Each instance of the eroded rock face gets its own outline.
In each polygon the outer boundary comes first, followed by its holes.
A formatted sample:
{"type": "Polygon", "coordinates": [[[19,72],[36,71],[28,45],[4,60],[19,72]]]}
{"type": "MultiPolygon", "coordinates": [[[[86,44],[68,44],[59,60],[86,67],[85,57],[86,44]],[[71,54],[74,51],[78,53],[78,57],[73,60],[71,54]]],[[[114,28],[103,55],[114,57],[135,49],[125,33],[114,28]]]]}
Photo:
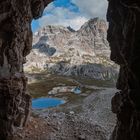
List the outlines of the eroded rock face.
{"type": "Polygon", "coordinates": [[[26,91],[26,87],[27,79],[24,75],[23,69],[23,65],[25,62],[25,57],[30,51],[32,47],[32,39],[31,22],[33,18],[37,18],[41,16],[44,8],[51,0],[25,0],[21,1],[17,0],[5,0],[0,2],[0,139],[4,140],[11,139],[15,132],[17,127],[24,126],[27,122],[30,110],[31,98],[26,91]]]}
{"type": "Polygon", "coordinates": [[[46,71],[50,73],[68,76],[77,76],[97,79],[104,80],[111,80],[115,79],[117,74],[118,74],[117,67],[113,62],[109,60],[110,50],[109,45],[107,39],[107,25],[106,21],[98,18],[93,18],[95,19],[91,19],[82,25],[82,27],[77,31],[75,31],[69,27],[57,26],[46,26],[44,27],[34,34],[33,39],[33,48],[30,54],[27,58],[27,62],[24,66],[26,72],[37,72],[46,71]]]}
{"type": "Polygon", "coordinates": [[[139,48],[140,40],[140,2],[136,0],[133,1],[129,0],[109,0],[109,4],[107,16],[108,22],[109,20],[108,40],[110,44],[111,48],[111,59],[120,65],[120,72],[117,84],[117,88],[121,90],[120,92],[116,94],[112,100],[112,111],[117,114],[117,124],[111,139],[114,140],[139,140],[140,138],[140,83],[140,46],[139,48]]]}

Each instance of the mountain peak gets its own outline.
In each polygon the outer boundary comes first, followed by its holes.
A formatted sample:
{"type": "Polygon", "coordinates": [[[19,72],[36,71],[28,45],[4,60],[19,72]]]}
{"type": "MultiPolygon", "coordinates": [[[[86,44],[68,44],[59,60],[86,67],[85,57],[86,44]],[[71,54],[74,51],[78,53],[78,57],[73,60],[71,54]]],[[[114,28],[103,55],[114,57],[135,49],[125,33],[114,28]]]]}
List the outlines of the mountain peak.
{"type": "Polygon", "coordinates": [[[107,22],[104,20],[97,17],[95,18],[90,19],[81,26],[80,30],[82,30],[88,27],[94,29],[92,30],[97,30],[95,29],[100,30],[104,30],[102,31],[106,32],[108,27],[107,26],[107,22]]]}
{"type": "Polygon", "coordinates": [[[68,26],[67,29],[72,32],[77,32],[70,26],[68,26]]]}
{"type": "MultiPolygon", "coordinates": [[[[110,50],[109,45],[106,38],[107,34],[107,25],[105,21],[98,18],[93,18],[95,19],[91,19],[82,26],[80,30],[76,31],[75,31],[70,27],[57,26],[51,25],[52,26],[47,26],[40,30],[37,35],[34,35],[33,40],[33,48],[31,54],[27,57],[28,63],[26,63],[26,69],[30,70],[35,67],[35,68],[43,70],[47,67],[48,69],[52,69],[56,72],[67,75],[71,75],[71,74],[76,72],[78,75],[78,73],[85,74],[90,74],[86,69],[87,64],[97,64],[101,64],[106,63],[104,64],[110,65],[109,56],[110,50]],[[75,66],[77,69],[75,72],[75,66]]],[[[94,69],[95,65],[90,69],[94,69]]]]}

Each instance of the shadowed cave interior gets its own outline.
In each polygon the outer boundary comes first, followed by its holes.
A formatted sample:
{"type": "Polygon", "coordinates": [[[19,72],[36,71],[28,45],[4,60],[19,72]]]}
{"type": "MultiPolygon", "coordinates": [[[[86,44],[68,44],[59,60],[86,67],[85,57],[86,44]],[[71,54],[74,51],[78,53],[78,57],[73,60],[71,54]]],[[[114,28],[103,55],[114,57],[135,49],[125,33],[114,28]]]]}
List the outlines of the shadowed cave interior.
{"type": "MultiPolygon", "coordinates": [[[[42,14],[44,9],[52,0],[26,0],[22,1],[14,0],[6,0],[4,1],[0,1],[0,68],[0,140],[12,140],[17,132],[18,129],[24,127],[28,122],[30,115],[31,102],[31,98],[27,91],[27,79],[25,76],[23,69],[23,65],[26,61],[26,56],[30,53],[32,46],[32,36],[31,25],[32,19],[38,19],[42,14]]],[[[117,116],[117,121],[116,126],[111,136],[110,140],[140,140],[140,102],[140,67],[139,63],[140,57],[140,46],[139,48],[140,40],[140,4],[138,0],[130,1],[132,0],[108,0],[109,5],[108,6],[107,19],[109,23],[108,35],[107,38],[109,42],[111,50],[111,60],[120,65],[120,70],[118,79],[116,87],[121,91],[116,93],[112,100],[112,110],[117,116]]]]}

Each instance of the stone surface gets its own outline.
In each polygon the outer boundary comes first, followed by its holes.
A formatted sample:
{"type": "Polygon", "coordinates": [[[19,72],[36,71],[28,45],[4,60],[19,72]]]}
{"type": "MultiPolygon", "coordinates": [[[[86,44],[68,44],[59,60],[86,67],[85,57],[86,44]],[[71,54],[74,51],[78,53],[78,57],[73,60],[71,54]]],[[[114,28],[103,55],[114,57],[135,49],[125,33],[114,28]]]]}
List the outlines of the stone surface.
{"type": "Polygon", "coordinates": [[[26,0],[22,1],[16,0],[5,0],[0,2],[0,139],[5,140],[11,140],[18,127],[23,127],[26,123],[28,119],[30,112],[31,97],[27,94],[26,87],[27,79],[24,75],[23,68],[23,64],[26,62],[25,57],[30,51],[32,47],[32,39],[31,22],[33,18],[37,18],[41,16],[43,11],[45,7],[51,0],[26,0]]]}
{"type": "Polygon", "coordinates": [[[120,71],[118,80],[117,84],[117,88],[122,91],[116,93],[112,100],[112,111],[117,114],[117,123],[114,132],[113,132],[111,140],[139,140],[140,138],[140,101],[140,46],[139,48],[140,41],[140,2],[137,0],[132,1],[130,0],[109,0],[109,5],[108,9],[107,18],[109,22],[108,36],[108,40],[110,44],[111,48],[111,59],[115,62],[120,65],[120,71]]]}
{"type": "Polygon", "coordinates": [[[91,78],[104,80],[105,79],[110,79],[116,75],[118,73],[113,69],[115,69],[115,65],[111,62],[109,58],[110,50],[109,45],[106,38],[107,36],[107,24],[105,21],[98,18],[95,18],[88,21],[77,31],[72,30],[70,27],[56,26],[46,26],[44,27],[34,34],[33,41],[33,49],[29,56],[27,57],[27,61],[28,61],[25,65],[25,70],[28,72],[39,72],[44,70],[52,73],[69,76],[78,76],[89,77],[91,78]]]}
{"type": "MultiPolygon", "coordinates": [[[[77,96],[75,102],[72,98],[71,102],[69,99],[68,102],[64,105],[66,106],[60,106],[56,108],[45,109],[41,110],[33,110],[33,113],[42,118],[43,117],[46,121],[50,128],[52,128],[52,131],[50,131],[44,136],[46,140],[78,140],[84,138],[86,139],[84,140],[108,140],[111,134],[116,122],[115,119],[116,121],[115,113],[114,115],[111,111],[111,106],[110,102],[112,97],[116,91],[116,89],[112,88],[106,88],[100,87],[101,89],[96,92],[90,93],[92,94],[87,94],[87,97],[82,97],[81,102],[77,96]]],[[[43,140],[42,136],[43,135],[39,134],[38,139],[42,140],[43,140]]],[[[28,138],[28,140],[31,139],[32,138],[28,138]]],[[[39,130],[42,128],[38,128],[39,130]]],[[[33,140],[37,140],[37,139],[33,139],[33,140]]],[[[35,134],[32,135],[36,135],[36,132],[35,134]]]]}

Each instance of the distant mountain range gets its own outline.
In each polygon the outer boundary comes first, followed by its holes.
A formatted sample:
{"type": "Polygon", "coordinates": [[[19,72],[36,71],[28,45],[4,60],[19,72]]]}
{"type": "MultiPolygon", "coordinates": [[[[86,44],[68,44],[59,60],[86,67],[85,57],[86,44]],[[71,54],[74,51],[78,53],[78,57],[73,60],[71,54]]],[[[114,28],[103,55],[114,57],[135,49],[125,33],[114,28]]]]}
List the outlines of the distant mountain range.
{"type": "Polygon", "coordinates": [[[107,36],[107,22],[98,18],[93,18],[95,19],[91,19],[87,22],[77,31],[74,30],[70,27],[56,26],[52,26],[52,25],[44,27],[34,34],[33,41],[33,48],[30,54],[27,58],[27,62],[25,65],[25,71],[28,72],[37,72],[46,71],[50,73],[69,76],[80,76],[87,77],[104,80],[107,79],[111,79],[116,76],[117,72],[117,67],[114,63],[110,61],[109,57],[110,53],[110,48],[106,38],[107,36]]]}

